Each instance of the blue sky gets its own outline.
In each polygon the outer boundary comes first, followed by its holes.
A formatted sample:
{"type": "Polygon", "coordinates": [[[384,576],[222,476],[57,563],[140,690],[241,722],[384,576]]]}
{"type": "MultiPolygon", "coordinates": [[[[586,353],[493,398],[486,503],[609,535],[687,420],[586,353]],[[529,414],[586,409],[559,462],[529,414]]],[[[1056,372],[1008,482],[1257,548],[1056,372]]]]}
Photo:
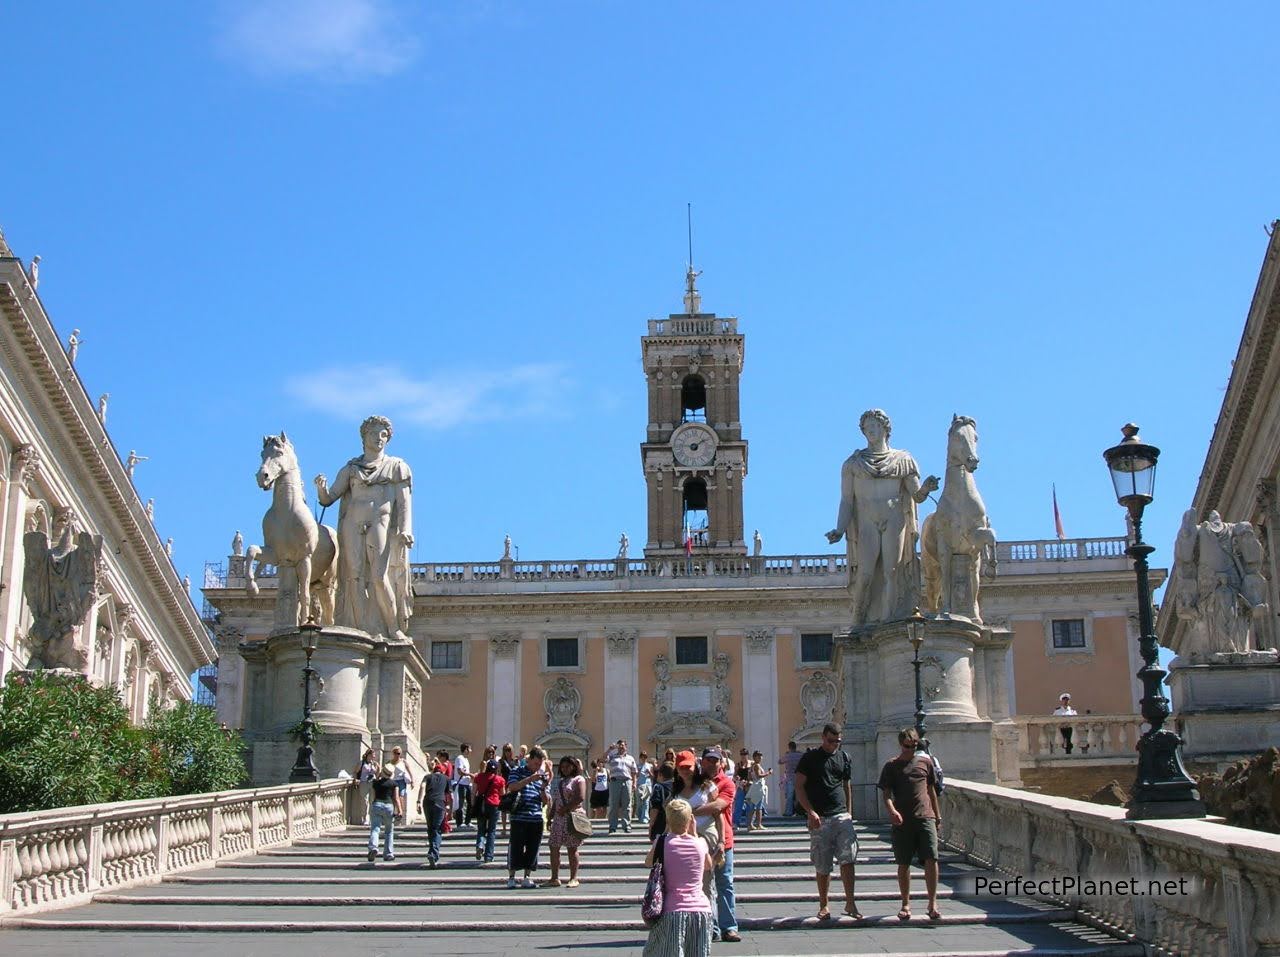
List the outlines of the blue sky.
{"type": "Polygon", "coordinates": [[[267,498],[252,482],[263,433],[288,429],[307,475],[333,473],[358,447],[357,422],[380,411],[397,426],[391,449],[415,468],[416,560],[494,560],[509,532],[525,559],[605,557],[625,529],[638,550],[646,534],[639,450],[647,414],[638,343],[647,319],[679,309],[689,201],[705,309],[739,317],[747,338],[741,413],[751,448],[745,516],[772,554],[824,552],[837,505],[839,463],[860,443],[857,414],[878,405],[894,417],[894,442],[940,475],[951,414],[978,419],[983,461],[977,481],[1002,539],[1052,537],[1051,482],[1071,537],[1124,533],[1100,454],[1131,418],[1165,452],[1149,529],[1162,564],[1197,480],[1266,245],[1263,225],[1276,217],[1275,6],[973,4],[414,4],[383,0],[264,0],[258,3],[25,4],[8,9],[0,80],[9,97],[0,224],[19,256],[42,255],[41,296],[61,333],[82,329],[79,370],[91,395],[111,392],[109,427],[118,450],[151,456],[136,471],[141,498],[155,497],[160,537],[175,537],[177,564],[198,583],[203,561],[223,559],[237,527],[254,543],[267,498]]]}

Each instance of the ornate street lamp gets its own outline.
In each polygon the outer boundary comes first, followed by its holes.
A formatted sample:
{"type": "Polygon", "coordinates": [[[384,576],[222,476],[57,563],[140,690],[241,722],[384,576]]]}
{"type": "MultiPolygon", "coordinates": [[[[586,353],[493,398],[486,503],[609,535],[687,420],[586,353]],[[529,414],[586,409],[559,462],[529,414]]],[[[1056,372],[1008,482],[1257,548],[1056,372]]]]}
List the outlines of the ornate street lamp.
{"type": "Polygon", "coordinates": [[[915,727],[922,751],[928,753],[929,747],[925,734],[925,716],[922,690],[920,648],[923,641],[926,621],[918,606],[906,620],[909,640],[913,648],[913,661],[915,689],[915,727]]]}
{"type": "Polygon", "coordinates": [[[1141,713],[1150,729],[1139,738],[1137,777],[1127,814],[1130,819],[1204,817],[1206,812],[1194,782],[1185,771],[1180,752],[1181,738],[1175,731],[1162,727],[1170,715],[1170,704],[1162,689],[1167,672],[1159,666],[1149,575],[1148,557],[1155,549],[1142,541],[1142,518],[1144,509],[1153,499],[1156,466],[1160,449],[1142,442],[1137,424],[1129,423],[1122,427],[1123,441],[1102,453],[1111,475],[1118,503],[1129,511],[1133,526],[1133,541],[1126,553],[1133,560],[1137,579],[1140,651],[1145,665],[1136,673],[1143,686],[1141,713]]]}
{"type": "Polygon", "coordinates": [[[318,646],[321,627],[315,622],[314,617],[308,617],[307,622],[299,627],[305,657],[304,678],[304,708],[301,741],[296,760],[289,777],[290,783],[318,782],[320,776],[314,762],[313,744],[314,736],[314,723],[311,716],[312,708],[310,688],[312,676],[316,673],[311,664],[313,655],[318,646]]]}

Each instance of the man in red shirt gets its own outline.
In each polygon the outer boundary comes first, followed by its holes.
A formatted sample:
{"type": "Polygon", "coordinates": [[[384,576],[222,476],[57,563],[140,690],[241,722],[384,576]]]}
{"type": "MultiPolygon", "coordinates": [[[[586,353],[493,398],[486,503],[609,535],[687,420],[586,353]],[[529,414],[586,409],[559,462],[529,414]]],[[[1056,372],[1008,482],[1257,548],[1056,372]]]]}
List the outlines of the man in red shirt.
{"type": "Polygon", "coordinates": [[[715,923],[718,939],[728,943],[741,941],[736,922],[733,865],[734,836],[732,818],[736,787],[731,777],[724,772],[721,750],[713,747],[705,750],[702,755],[701,768],[704,777],[713,781],[717,790],[717,797],[694,810],[695,816],[718,814],[723,841],[723,863],[714,869],[713,873],[716,890],[716,906],[715,923]]]}

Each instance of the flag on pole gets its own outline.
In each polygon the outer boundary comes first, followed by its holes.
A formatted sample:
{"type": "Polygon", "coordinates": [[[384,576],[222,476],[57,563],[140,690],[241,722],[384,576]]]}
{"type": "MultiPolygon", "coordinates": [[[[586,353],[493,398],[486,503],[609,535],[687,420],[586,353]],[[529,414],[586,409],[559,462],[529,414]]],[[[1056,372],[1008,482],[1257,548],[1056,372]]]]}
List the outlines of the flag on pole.
{"type": "Polygon", "coordinates": [[[1053,508],[1055,529],[1058,540],[1064,540],[1066,537],[1060,512],[1056,496],[1056,483],[1053,487],[1053,508]]]}

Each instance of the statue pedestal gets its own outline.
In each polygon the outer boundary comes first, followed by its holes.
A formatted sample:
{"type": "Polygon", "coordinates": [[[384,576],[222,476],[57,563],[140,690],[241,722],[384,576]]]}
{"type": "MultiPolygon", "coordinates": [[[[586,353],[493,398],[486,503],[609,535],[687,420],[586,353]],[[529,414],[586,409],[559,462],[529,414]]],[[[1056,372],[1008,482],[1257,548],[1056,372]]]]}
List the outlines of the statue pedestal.
{"type": "MultiPolygon", "coordinates": [[[[1017,729],[1008,714],[1008,660],[1013,634],[956,617],[929,618],[920,652],[926,735],[947,776],[1012,786],[1019,785],[1017,729]]],[[[912,649],[905,620],[868,625],[836,639],[835,670],[839,676],[841,703],[836,712],[845,714],[844,748],[853,761],[856,813],[873,817],[879,797],[875,790],[882,765],[900,751],[896,734],[915,723],[915,687],[912,649]]]]}
{"type": "Polygon", "coordinates": [[[1168,682],[1173,694],[1174,713],[1180,725],[1185,759],[1226,762],[1257,754],[1280,741],[1280,654],[1271,650],[1212,655],[1194,664],[1180,657],[1171,662],[1168,682]]]}
{"type": "MultiPolygon", "coordinates": [[[[312,717],[322,731],[314,742],[315,762],[323,778],[335,777],[341,769],[352,773],[365,747],[373,747],[384,759],[392,746],[403,747],[416,783],[422,783],[426,761],[420,747],[424,689],[431,672],[412,642],[373,636],[356,629],[326,625],[321,631],[311,664],[316,673],[311,684],[312,717]]],[[[238,649],[246,664],[246,683],[250,710],[245,716],[244,736],[251,748],[251,781],[258,787],[286,782],[299,745],[287,732],[303,719],[305,654],[297,628],[273,632],[265,641],[242,642],[238,649]]]]}

